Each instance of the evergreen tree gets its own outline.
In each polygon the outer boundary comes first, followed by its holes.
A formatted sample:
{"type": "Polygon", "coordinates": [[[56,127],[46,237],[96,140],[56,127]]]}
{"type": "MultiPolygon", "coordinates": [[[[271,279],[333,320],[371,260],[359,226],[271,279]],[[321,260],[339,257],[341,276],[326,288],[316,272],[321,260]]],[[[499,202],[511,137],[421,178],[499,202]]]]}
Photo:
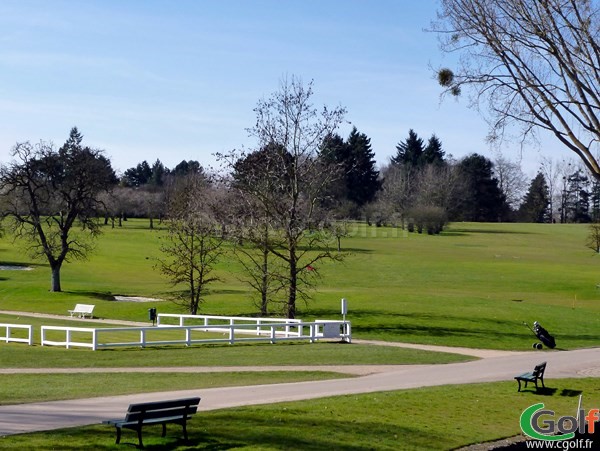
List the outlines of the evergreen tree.
{"type": "Polygon", "coordinates": [[[592,182],[590,193],[590,214],[592,222],[600,222],[600,181],[595,178],[592,182]]]}
{"type": "Polygon", "coordinates": [[[374,199],[375,195],[380,188],[379,173],[375,168],[376,164],[374,154],[371,148],[370,140],[365,133],[360,133],[354,126],[346,142],[337,134],[326,137],[321,147],[320,156],[325,162],[338,168],[340,174],[338,180],[329,187],[328,195],[336,200],[338,204],[344,201],[351,201],[356,207],[361,207],[374,199]]]}
{"type": "Polygon", "coordinates": [[[580,223],[590,222],[589,208],[590,194],[587,189],[589,184],[589,179],[580,168],[567,178],[567,189],[565,195],[564,210],[565,208],[565,221],[580,223]]]}
{"type": "Polygon", "coordinates": [[[158,158],[151,168],[151,176],[148,182],[150,185],[157,186],[162,186],[164,183],[164,176],[169,172],[158,158]]]}
{"type": "Polygon", "coordinates": [[[351,164],[350,170],[346,174],[346,186],[348,199],[360,207],[373,200],[381,187],[379,179],[379,172],[375,168],[376,164],[374,154],[371,148],[370,140],[365,133],[361,133],[354,127],[349,136],[347,142],[348,152],[351,164]]]}
{"type": "Polygon", "coordinates": [[[530,186],[525,196],[524,200],[519,209],[519,217],[521,221],[541,223],[549,221],[549,211],[548,207],[550,201],[549,188],[543,175],[540,171],[531,182],[530,186]]]}
{"type": "Polygon", "coordinates": [[[422,159],[425,164],[444,164],[444,159],[445,153],[442,149],[442,144],[438,137],[434,133],[430,138],[427,145],[424,150],[423,154],[422,159]]]}
{"type": "Polygon", "coordinates": [[[152,170],[146,160],[142,161],[144,162],[138,164],[135,168],[131,168],[127,169],[124,173],[124,178],[123,183],[127,186],[131,186],[138,187],[146,184],[150,179],[152,175],[152,170]]]}
{"type": "Polygon", "coordinates": [[[327,190],[326,196],[331,204],[338,204],[342,201],[348,199],[347,182],[346,183],[347,175],[352,168],[352,162],[350,154],[350,148],[338,133],[327,136],[323,141],[318,157],[323,159],[327,166],[337,169],[339,176],[334,178],[327,190]]]}
{"type": "Polygon", "coordinates": [[[176,176],[182,176],[190,174],[203,174],[203,169],[199,162],[194,160],[187,161],[183,160],[172,170],[172,174],[176,176]]]}
{"type": "Polygon", "coordinates": [[[509,210],[505,197],[499,187],[498,180],[493,177],[493,164],[489,159],[477,154],[472,154],[462,160],[459,164],[465,183],[465,193],[463,197],[462,219],[467,221],[486,222],[493,222],[505,220],[509,210]]]}
{"type": "Polygon", "coordinates": [[[396,147],[397,152],[395,156],[390,159],[393,165],[403,165],[416,168],[422,166],[424,162],[423,156],[425,151],[424,141],[410,128],[408,138],[403,142],[399,143],[396,147]]]}

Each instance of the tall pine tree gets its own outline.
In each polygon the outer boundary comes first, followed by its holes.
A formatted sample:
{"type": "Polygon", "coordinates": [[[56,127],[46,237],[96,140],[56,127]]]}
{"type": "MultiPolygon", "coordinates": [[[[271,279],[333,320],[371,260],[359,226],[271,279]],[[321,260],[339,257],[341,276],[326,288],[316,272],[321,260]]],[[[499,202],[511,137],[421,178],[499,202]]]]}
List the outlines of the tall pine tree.
{"type": "Polygon", "coordinates": [[[434,134],[430,138],[425,148],[423,153],[422,158],[424,164],[433,164],[440,165],[444,163],[444,159],[445,153],[442,149],[442,144],[439,138],[434,134]]]}
{"type": "Polygon", "coordinates": [[[376,168],[375,157],[371,147],[370,138],[365,134],[360,132],[354,127],[349,136],[346,145],[348,147],[351,166],[346,174],[346,185],[348,199],[360,207],[373,200],[377,192],[382,187],[379,178],[379,172],[376,168]]]}
{"type": "Polygon", "coordinates": [[[505,220],[509,209],[504,196],[499,186],[498,180],[493,177],[493,163],[488,159],[483,156],[475,154],[465,157],[459,164],[459,168],[465,181],[465,192],[463,198],[463,202],[461,220],[480,222],[495,222],[505,220]]]}
{"type": "Polygon", "coordinates": [[[399,143],[396,147],[397,152],[395,156],[390,159],[393,165],[402,165],[416,168],[423,165],[423,155],[425,150],[425,146],[423,141],[412,128],[410,129],[408,138],[404,141],[399,143]]]}
{"type": "Polygon", "coordinates": [[[338,202],[351,201],[356,207],[360,207],[373,200],[377,192],[381,187],[374,154],[371,147],[370,140],[365,133],[360,133],[355,126],[345,142],[338,134],[329,136],[325,139],[321,148],[320,157],[329,163],[337,166],[340,175],[338,181],[331,186],[328,194],[338,202]]]}
{"type": "Polygon", "coordinates": [[[542,173],[538,173],[532,181],[523,201],[519,209],[519,217],[521,221],[528,222],[542,223],[549,221],[549,206],[550,200],[549,189],[544,176],[542,173]]]}

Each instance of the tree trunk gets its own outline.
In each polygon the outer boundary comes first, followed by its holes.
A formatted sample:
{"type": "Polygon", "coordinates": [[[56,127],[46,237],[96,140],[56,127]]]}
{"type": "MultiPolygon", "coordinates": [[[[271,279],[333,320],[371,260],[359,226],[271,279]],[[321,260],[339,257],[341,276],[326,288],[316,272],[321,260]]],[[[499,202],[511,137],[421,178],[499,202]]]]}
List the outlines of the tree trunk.
{"type": "Polygon", "coordinates": [[[261,287],[261,303],[260,308],[261,312],[261,316],[265,317],[268,316],[268,261],[269,250],[265,247],[263,250],[263,257],[261,287]]]}
{"type": "Polygon", "coordinates": [[[61,292],[60,273],[61,265],[59,264],[54,264],[52,265],[51,266],[51,292],[61,292]]]}
{"type": "Polygon", "coordinates": [[[287,307],[287,317],[290,319],[295,319],[296,315],[296,306],[297,284],[297,262],[295,256],[295,252],[291,251],[290,254],[289,271],[290,269],[290,280],[289,293],[287,307]]]}
{"type": "Polygon", "coordinates": [[[150,216],[150,229],[153,230],[154,228],[153,218],[154,217],[150,216]]]}

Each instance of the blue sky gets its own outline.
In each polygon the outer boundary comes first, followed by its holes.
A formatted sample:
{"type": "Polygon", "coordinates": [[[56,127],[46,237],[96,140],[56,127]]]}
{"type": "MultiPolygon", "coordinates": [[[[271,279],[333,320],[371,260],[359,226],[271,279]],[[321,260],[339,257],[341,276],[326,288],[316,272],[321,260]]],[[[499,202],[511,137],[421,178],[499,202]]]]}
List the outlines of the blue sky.
{"type": "MultiPolygon", "coordinates": [[[[492,157],[486,140],[486,123],[467,106],[467,99],[440,101],[440,89],[433,77],[432,67],[452,65],[453,60],[439,51],[436,35],[423,31],[436,16],[436,0],[317,1],[313,0],[163,0],[42,1],[4,0],[0,4],[0,162],[7,163],[15,142],[45,140],[61,145],[74,125],[83,133],[85,144],[104,149],[116,169],[122,171],[146,159],[150,164],[158,158],[169,168],[183,160],[196,159],[206,166],[214,164],[214,153],[255,145],[244,129],[253,125],[255,102],[276,90],[282,77],[294,75],[306,81],[314,80],[315,104],[344,105],[348,111],[346,119],[369,136],[378,162],[384,165],[411,128],[426,140],[434,133],[441,139],[446,152],[460,157],[476,151],[492,157]]],[[[524,168],[532,177],[540,159],[537,148],[524,149],[524,168]]],[[[521,154],[517,143],[502,148],[505,156],[514,160],[521,154]]],[[[346,137],[352,125],[348,125],[339,132],[346,137]]],[[[570,157],[565,149],[556,155],[570,157]]]]}

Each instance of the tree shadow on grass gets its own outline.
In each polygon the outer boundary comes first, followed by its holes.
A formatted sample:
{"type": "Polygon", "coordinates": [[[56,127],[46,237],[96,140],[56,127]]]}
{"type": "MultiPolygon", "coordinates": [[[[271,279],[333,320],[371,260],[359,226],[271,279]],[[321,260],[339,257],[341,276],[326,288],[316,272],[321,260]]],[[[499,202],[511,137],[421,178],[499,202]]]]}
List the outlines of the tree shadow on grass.
{"type": "Polygon", "coordinates": [[[504,234],[527,235],[538,234],[534,232],[519,231],[515,231],[500,229],[452,229],[441,234],[444,236],[454,235],[466,236],[473,234],[504,234]]]}
{"type": "Polygon", "coordinates": [[[81,290],[71,290],[69,291],[62,292],[68,295],[79,296],[83,296],[99,300],[106,301],[115,301],[114,295],[110,292],[101,292],[81,290]]]}

